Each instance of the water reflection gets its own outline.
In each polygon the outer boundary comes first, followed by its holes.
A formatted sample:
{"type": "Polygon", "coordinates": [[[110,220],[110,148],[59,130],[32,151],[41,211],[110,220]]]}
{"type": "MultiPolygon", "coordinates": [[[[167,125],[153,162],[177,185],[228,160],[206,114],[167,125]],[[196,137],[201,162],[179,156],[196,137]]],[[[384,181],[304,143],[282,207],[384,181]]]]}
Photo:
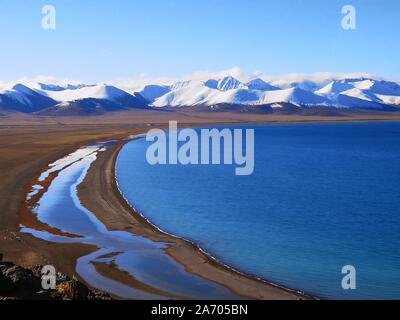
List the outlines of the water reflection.
{"type": "Polygon", "coordinates": [[[96,246],[99,250],[78,259],[76,271],[87,283],[94,287],[114,294],[123,298],[146,299],[167,299],[171,296],[162,292],[167,292],[175,296],[182,296],[197,299],[236,299],[226,288],[186,272],[183,266],[177,263],[163,251],[167,244],[152,241],[125,231],[109,231],[94,214],[82,206],[77,195],[77,187],[83,180],[90,166],[96,159],[98,152],[104,151],[107,144],[98,144],[82,148],[52,165],[39,179],[41,183],[49,178],[51,173],[61,170],[53,180],[47,190],[33,208],[38,220],[69,234],[80,236],[79,240],[29,228],[22,226],[22,231],[51,242],[72,243],[78,242],[96,246]],[[159,290],[160,294],[149,293],[105,277],[96,270],[94,263],[115,264],[119,269],[129,273],[136,280],[159,290]]]}

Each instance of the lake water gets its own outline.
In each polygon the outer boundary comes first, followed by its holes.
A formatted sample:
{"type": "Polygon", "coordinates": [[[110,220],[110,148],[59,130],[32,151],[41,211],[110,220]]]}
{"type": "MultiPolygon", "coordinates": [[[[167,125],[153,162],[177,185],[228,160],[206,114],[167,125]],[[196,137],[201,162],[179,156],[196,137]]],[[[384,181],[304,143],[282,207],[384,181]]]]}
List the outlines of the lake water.
{"type": "Polygon", "coordinates": [[[195,242],[208,252],[223,262],[241,271],[324,298],[347,299],[400,299],[400,123],[353,123],[349,124],[304,124],[259,126],[255,127],[255,170],[251,176],[235,176],[233,165],[149,165],[146,160],[146,150],[150,143],[142,139],[128,143],[121,152],[117,164],[117,177],[122,191],[126,198],[151,221],[162,229],[195,242]],[[353,265],[356,269],[356,290],[344,290],[340,284],[344,275],[340,272],[345,265],[353,265]]]}
{"type": "MultiPolygon", "coordinates": [[[[126,231],[120,231],[108,230],[104,224],[91,212],[82,206],[77,195],[77,187],[83,180],[91,164],[96,160],[98,153],[104,151],[110,143],[99,143],[101,144],[83,147],[50,165],[49,169],[43,172],[39,178],[38,183],[49,181],[49,188],[31,208],[36,215],[38,220],[67,233],[73,234],[78,237],[69,237],[46,231],[39,231],[22,225],[20,230],[50,242],[65,243],[81,243],[98,247],[93,252],[78,259],[75,271],[91,286],[111,293],[122,298],[141,299],[170,299],[170,296],[182,296],[194,299],[238,299],[238,297],[219,285],[189,273],[179,264],[165,253],[163,249],[167,247],[166,243],[154,242],[126,231]],[[95,264],[114,264],[122,271],[137,280],[153,288],[160,290],[159,294],[153,293],[126,285],[125,283],[107,278],[97,271],[95,264]],[[57,173],[55,178],[51,180],[51,173],[57,173]]],[[[31,199],[41,188],[35,185],[26,198],[31,199]]]]}

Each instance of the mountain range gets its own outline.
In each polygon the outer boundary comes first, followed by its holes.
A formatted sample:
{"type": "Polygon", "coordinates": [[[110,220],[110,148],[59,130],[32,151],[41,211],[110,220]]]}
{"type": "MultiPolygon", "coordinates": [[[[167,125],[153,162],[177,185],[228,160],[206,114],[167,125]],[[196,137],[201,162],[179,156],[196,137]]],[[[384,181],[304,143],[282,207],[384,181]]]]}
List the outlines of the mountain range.
{"type": "Polygon", "coordinates": [[[329,78],[317,81],[308,79],[290,82],[277,79],[272,81],[261,77],[254,77],[250,79],[239,79],[234,75],[225,73],[220,76],[216,75],[207,77],[195,77],[168,83],[147,83],[140,86],[130,86],[122,83],[114,84],[64,84],[36,82],[21,82],[0,86],[0,110],[10,110],[41,115],[82,115],[99,114],[110,111],[137,109],[167,109],[191,107],[212,110],[229,110],[229,106],[242,106],[241,111],[252,111],[267,107],[271,109],[284,107],[289,105],[294,108],[311,108],[315,107],[334,108],[354,108],[380,110],[400,110],[400,84],[394,81],[388,81],[371,77],[351,77],[329,78]]]}

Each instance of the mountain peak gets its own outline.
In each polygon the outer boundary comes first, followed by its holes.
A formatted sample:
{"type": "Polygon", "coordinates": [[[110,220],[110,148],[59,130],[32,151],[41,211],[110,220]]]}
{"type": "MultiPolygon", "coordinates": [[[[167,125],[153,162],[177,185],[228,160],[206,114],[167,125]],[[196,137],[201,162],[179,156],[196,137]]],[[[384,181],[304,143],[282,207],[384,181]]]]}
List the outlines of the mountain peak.
{"type": "Polygon", "coordinates": [[[25,85],[21,83],[16,83],[7,86],[3,88],[0,91],[5,92],[10,92],[8,93],[16,92],[29,95],[33,94],[34,92],[32,89],[25,85]]]}
{"type": "Polygon", "coordinates": [[[227,76],[222,79],[218,81],[217,88],[218,90],[225,91],[241,88],[246,87],[240,81],[235,78],[231,76],[227,76]]]}
{"type": "Polygon", "coordinates": [[[147,82],[146,85],[131,91],[120,82],[117,86],[105,83],[72,85],[64,83],[29,82],[15,83],[2,88],[0,92],[0,108],[17,110],[24,112],[34,112],[50,108],[46,112],[50,114],[69,113],[86,113],[122,110],[133,108],[144,108],[150,105],[157,107],[211,106],[221,104],[228,105],[242,105],[249,106],[288,103],[306,107],[315,106],[357,108],[376,108],[400,106],[400,85],[394,82],[353,75],[347,78],[341,77],[329,79],[325,76],[323,81],[313,81],[295,76],[289,79],[267,81],[265,77],[257,77],[244,81],[240,78],[243,73],[238,67],[219,73],[199,75],[172,83],[164,81],[163,84],[147,82]]]}
{"type": "Polygon", "coordinates": [[[268,83],[260,78],[256,78],[248,82],[247,85],[248,88],[254,90],[261,90],[265,91],[272,90],[277,90],[281,89],[268,83]]]}

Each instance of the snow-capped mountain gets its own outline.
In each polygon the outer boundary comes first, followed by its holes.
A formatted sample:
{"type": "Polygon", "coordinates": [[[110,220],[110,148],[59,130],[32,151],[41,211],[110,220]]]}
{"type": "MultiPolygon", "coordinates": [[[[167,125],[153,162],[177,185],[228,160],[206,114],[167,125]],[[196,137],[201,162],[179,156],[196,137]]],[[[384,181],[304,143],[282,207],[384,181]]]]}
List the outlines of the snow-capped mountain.
{"type": "Polygon", "coordinates": [[[400,104],[400,86],[395,82],[362,78],[360,79],[356,79],[334,80],[324,87],[316,91],[315,93],[329,98],[333,101],[336,101],[337,105],[344,107],[378,108],[380,104],[389,105],[396,105],[400,104]]]}
{"type": "Polygon", "coordinates": [[[257,78],[244,83],[232,77],[225,77],[221,79],[214,79],[179,82],[165,89],[165,95],[154,96],[148,102],[155,107],[178,107],[204,105],[227,104],[263,105],[283,102],[305,107],[321,106],[326,107],[351,108],[382,109],[390,105],[400,104],[400,92],[398,83],[393,82],[369,79],[347,79],[333,80],[326,84],[318,83],[308,80],[297,82],[292,82],[282,87],[278,87],[270,82],[257,78]]]}
{"type": "Polygon", "coordinates": [[[82,113],[91,114],[100,113],[106,111],[116,111],[134,108],[144,108],[148,106],[146,100],[139,96],[135,96],[113,86],[102,84],[99,85],[85,86],[73,89],[67,89],[59,91],[50,91],[48,90],[44,93],[56,101],[60,101],[60,103],[50,108],[40,111],[40,114],[50,114],[54,115],[58,114],[75,113],[82,113]]]}
{"type": "Polygon", "coordinates": [[[113,86],[102,84],[97,85],[83,86],[82,87],[62,90],[45,90],[41,92],[51,98],[57,101],[63,102],[72,101],[80,101],[89,99],[94,100],[101,100],[118,105],[126,107],[131,107],[135,105],[136,99],[130,94],[124,91],[113,86]]]}
{"type": "Polygon", "coordinates": [[[89,114],[100,113],[106,111],[114,111],[135,108],[147,108],[147,100],[139,95],[130,94],[122,90],[115,87],[103,84],[95,85],[72,85],[60,86],[51,84],[33,83],[26,85],[18,83],[8,88],[4,88],[0,90],[0,108],[24,112],[28,113],[49,114],[53,115],[74,113],[89,114]]]}
{"type": "Polygon", "coordinates": [[[274,90],[278,90],[281,88],[272,85],[263,80],[259,78],[257,78],[248,82],[247,85],[248,88],[254,90],[260,90],[265,91],[274,90]]]}
{"type": "Polygon", "coordinates": [[[316,94],[332,98],[345,91],[355,88],[354,85],[347,80],[334,80],[322,88],[318,90],[315,91],[316,94]]]}
{"type": "Polygon", "coordinates": [[[321,96],[317,95],[312,92],[304,90],[300,88],[295,87],[293,88],[279,90],[267,91],[264,95],[262,99],[259,104],[266,104],[284,102],[291,103],[295,105],[302,106],[329,106],[331,101],[321,96]]]}
{"type": "Polygon", "coordinates": [[[253,107],[262,106],[292,105],[298,107],[354,108],[371,109],[400,109],[400,86],[397,82],[378,79],[370,76],[360,75],[338,75],[320,74],[308,76],[291,75],[280,78],[272,78],[264,76],[258,73],[251,76],[247,76],[237,68],[225,72],[215,73],[198,73],[178,80],[148,81],[142,85],[131,80],[124,82],[111,82],[107,84],[80,84],[33,82],[24,82],[5,85],[0,89],[0,109],[13,110],[23,112],[49,115],[78,114],[92,114],[136,108],[150,108],[207,107],[211,110],[217,110],[217,105],[223,105],[225,110],[229,109],[229,105],[239,105],[246,106],[245,111],[249,110],[253,107]]]}
{"type": "Polygon", "coordinates": [[[236,79],[231,76],[229,76],[219,80],[211,79],[209,80],[204,83],[207,87],[214,89],[220,90],[221,91],[225,91],[237,89],[246,88],[246,86],[236,79]]]}
{"type": "Polygon", "coordinates": [[[17,83],[4,88],[0,89],[0,108],[30,113],[49,107],[58,103],[50,97],[44,94],[26,86],[22,84],[17,83]]]}

